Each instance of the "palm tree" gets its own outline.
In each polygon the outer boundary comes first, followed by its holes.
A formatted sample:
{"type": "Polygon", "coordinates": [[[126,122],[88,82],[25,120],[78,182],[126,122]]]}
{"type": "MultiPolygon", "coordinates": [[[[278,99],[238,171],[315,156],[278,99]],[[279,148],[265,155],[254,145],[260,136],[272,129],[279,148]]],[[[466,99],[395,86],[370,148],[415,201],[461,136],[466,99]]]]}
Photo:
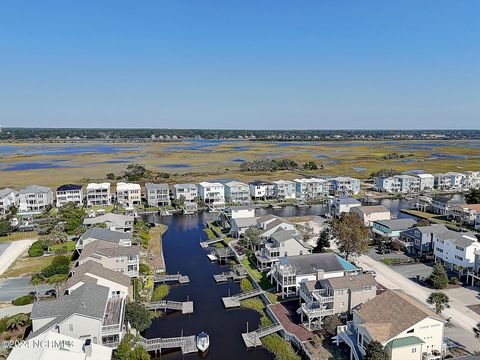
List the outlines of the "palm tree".
{"type": "Polygon", "coordinates": [[[27,324],[29,320],[29,316],[28,315],[23,313],[19,313],[12,316],[6,321],[6,325],[7,329],[13,330],[17,330],[18,328],[27,324]]]}
{"type": "Polygon", "coordinates": [[[435,305],[435,311],[439,316],[445,308],[450,308],[449,302],[449,298],[445,293],[438,291],[436,292],[432,292],[427,299],[427,303],[430,304],[435,305]]]}
{"type": "Polygon", "coordinates": [[[480,323],[477,323],[477,324],[473,329],[474,334],[476,338],[480,338],[480,323]]]}
{"type": "Polygon", "coordinates": [[[43,284],[45,279],[39,274],[34,274],[31,278],[30,283],[35,286],[35,296],[38,301],[38,285],[43,284]]]}

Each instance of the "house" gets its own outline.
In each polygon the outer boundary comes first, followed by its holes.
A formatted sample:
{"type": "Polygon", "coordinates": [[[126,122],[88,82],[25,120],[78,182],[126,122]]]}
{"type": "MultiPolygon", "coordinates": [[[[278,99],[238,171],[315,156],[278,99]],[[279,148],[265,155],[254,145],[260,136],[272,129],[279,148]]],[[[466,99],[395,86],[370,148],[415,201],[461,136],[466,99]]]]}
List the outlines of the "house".
{"type": "Polygon", "coordinates": [[[394,176],[398,179],[399,179],[400,187],[400,191],[404,193],[413,192],[418,192],[420,189],[420,178],[410,175],[403,174],[402,175],[398,175],[394,176]]]}
{"type": "Polygon", "coordinates": [[[9,188],[5,188],[5,189],[0,190],[0,215],[4,215],[7,214],[12,207],[17,207],[18,209],[19,203],[19,193],[16,191],[9,188]]]}
{"type": "Polygon", "coordinates": [[[344,196],[340,196],[331,201],[330,204],[329,212],[331,216],[336,217],[340,217],[342,213],[349,213],[352,208],[361,206],[361,203],[357,200],[353,198],[344,196]]]}
{"type": "Polygon", "coordinates": [[[88,207],[95,206],[106,206],[111,204],[111,192],[110,187],[111,187],[110,183],[107,182],[103,183],[88,183],[86,190],[86,203],[88,207]]]}
{"type": "Polygon", "coordinates": [[[283,180],[278,180],[272,182],[274,186],[274,194],[275,198],[280,199],[294,199],[296,195],[295,190],[295,184],[293,181],[283,180]]]}
{"type": "Polygon", "coordinates": [[[341,342],[345,342],[351,349],[351,358],[360,359],[364,358],[368,344],[372,341],[380,342],[389,355],[390,360],[439,360],[443,358],[443,337],[445,320],[434,312],[401,291],[395,290],[387,290],[353,310],[353,320],[346,325],[338,328],[337,335],[337,345],[341,342]]]}
{"type": "Polygon", "coordinates": [[[27,339],[32,339],[46,332],[51,331],[85,341],[90,338],[92,344],[99,344],[113,348],[117,347],[123,336],[124,325],[125,299],[110,297],[109,288],[93,283],[86,283],[74,290],[70,294],[62,296],[54,300],[34,302],[30,318],[32,322],[32,331],[27,339]]]}
{"type": "Polygon", "coordinates": [[[196,202],[186,201],[183,204],[183,213],[186,214],[192,214],[198,211],[198,205],[196,202]]]}
{"type": "Polygon", "coordinates": [[[357,274],[331,278],[327,279],[318,279],[301,282],[299,290],[300,300],[300,306],[299,310],[301,317],[301,321],[310,331],[321,328],[322,319],[326,316],[337,314],[350,314],[353,308],[370,300],[376,296],[377,288],[377,283],[373,275],[367,274],[357,274]],[[304,317],[306,317],[308,322],[304,324],[304,317]]]}
{"type": "Polygon", "coordinates": [[[474,227],[476,228],[474,229],[478,229],[476,230],[480,229],[480,211],[479,213],[477,213],[474,227]]]}
{"type": "Polygon", "coordinates": [[[116,186],[117,203],[125,207],[133,207],[141,204],[141,188],[139,184],[133,183],[129,183],[119,182],[116,186]]]}
{"type": "Polygon", "coordinates": [[[116,231],[131,232],[133,229],[134,219],[134,215],[127,215],[111,213],[108,213],[94,217],[88,217],[84,219],[83,224],[87,229],[92,226],[96,226],[102,224],[106,224],[107,228],[111,230],[116,231]]]}
{"type": "Polygon", "coordinates": [[[450,208],[454,205],[463,203],[461,200],[451,196],[434,196],[432,199],[430,206],[430,212],[437,214],[444,215],[448,215],[450,208]]]}
{"type": "Polygon", "coordinates": [[[94,343],[89,339],[82,340],[50,330],[31,338],[25,340],[21,346],[15,346],[8,356],[7,360],[63,360],[67,359],[72,360],[110,360],[112,356],[112,348],[94,343]],[[39,346],[41,343],[49,346],[39,346]]]}
{"type": "Polygon", "coordinates": [[[413,219],[409,218],[403,219],[379,220],[373,221],[372,226],[372,233],[377,237],[385,237],[391,240],[396,239],[400,237],[401,232],[414,226],[417,222],[413,219]]]}
{"type": "Polygon", "coordinates": [[[279,228],[268,239],[264,239],[260,245],[259,250],[254,253],[257,261],[257,267],[260,269],[268,269],[282,257],[306,255],[312,253],[312,247],[304,242],[302,235],[295,230],[286,230],[279,228]]]}
{"type": "Polygon", "coordinates": [[[36,185],[31,185],[19,191],[19,213],[36,214],[40,213],[45,210],[50,206],[53,205],[53,192],[49,187],[45,187],[36,185]]]}
{"type": "Polygon", "coordinates": [[[480,188],[480,171],[466,171],[465,174],[465,187],[468,188],[473,189],[471,188],[476,189],[480,188]]]}
{"type": "Polygon", "coordinates": [[[170,206],[171,204],[168,184],[165,183],[161,184],[146,183],[145,185],[147,202],[150,207],[157,207],[170,206]]]}
{"type": "Polygon", "coordinates": [[[374,189],[379,192],[396,193],[401,191],[400,179],[394,176],[390,177],[376,177],[374,180],[374,189]]]}
{"type": "Polygon", "coordinates": [[[56,207],[60,207],[70,202],[75,204],[79,206],[83,205],[83,193],[81,185],[69,184],[64,185],[60,186],[56,189],[56,207]]]}
{"type": "Polygon", "coordinates": [[[247,227],[256,226],[255,207],[253,206],[244,205],[242,206],[230,206],[226,208],[224,212],[221,213],[221,218],[222,224],[224,228],[230,228],[230,234],[234,237],[239,237],[249,228],[247,227]]]}
{"type": "Polygon", "coordinates": [[[415,254],[420,256],[433,253],[433,239],[434,235],[444,233],[449,231],[445,225],[441,224],[433,224],[433,225],[417,227],[410,228],[405,230],[400,233],[400,239],[415,254]]]}
{"type": "Polygon", "coordinates": [[[303,199],[303,200],[319,198],[328,194],[329,188],[327,181],[323,179],[315,178],[304,178],[300,179],[295,179],[294,181],[296,185],[295,190],[297,199],[303,199]]]}
{"type": "Polygon", "coordinates": [[[418,178],[419,178],[419,190],[422,191],[429,191],[433,189],[434,187],[434,176],[430,174],[424,173],[426,174],[418,174],[414,175],[418,178]]]}
{"type": "Polygon", "coordinates": [[[93,241],[98,240],[106,241],[114,243],[123,246],[132,246],[132,234],[119,231],[114,231],[98,227],[92,227],[87,229],[77,242],[76,249],[80,251],[83,250],[84,246],[93,241]]]}
{"type": "Polygon", "coordinates": [[[273,198],[275,195],[275,185],[272,183],[267,182],[258,180],[259,181],[250,182],[249,184],[250,196],[254,199],[266,199],[273,198]]]}
{"type": "Polygon", "coordinates": [[[84,284],[89,283],[93,283],[109,288],[109,293],[111,298],[126,298],[133,295],[131,286],[131,278],[128,276],[119,272],[103,267],[100,263],[90,260],[77,267],[72,268],[71,271],[72,276],[68,278],[63,288],[66,294],[68,294],[84,284]]]}
{"type": "Polygon", "coordinates": [[[358,269],[353,265],[334,253],[330,252],[326,253],[318,253],[305,255],[282,257],[277,262],[273,264],[269,273],[271,283],[276,287],[276,291],[281,293],[282,297],[297,293],[301,282],[322,279],[334,278],[357,273],[358,269]]]}
{"type": "Polygon", "coordinates": [[[224,185],[218,182],[201,182],[198,186],[198,193],[203,202],[213,210],[219,210],[224,208],[225,204],[224,185]]]}
{"type": "Polygon", "coordinates": [[[449,231],[437,234],[433,236],[435,262],[441,262],[448,270],[455,270],[461,272],[465,269],[466,270],[473,269],[476,251],[480,250],[480,244],[473,233],[465,233],[449,230],[449,231]]]}
{"type": "Polygon", "coordinates": [[[225,188],[225,197],[228,202],[235,203],[239,203],[243,204],[251,202],[249,185],[242,182],[236,181],[229,181],[224,184],[225,188]]]}
{"type": "Polygon", "coordinates": [[[480,204],[455,204],[448,207],[448,218],[456,221],[463,224],[470,225],[474,226],[476,222],[477,216],[480,212],[480,204]]]}
{"type": "Polygon", "coordinates": [[[470,280],[471,282],[471,286],[479,285],[480,283],[480,251],[476,250],[474,254],[474,260],[473,267],[472,269],[467,271],[467,284],[470,280]]]}
{"type": "Polygon", "coordinates": [[[78,265],[81,265],[90,260],[98,262],[105,268],[125,274],[131,277],[138,277],[139,271],[139,247],[135,245],[129,246],[122,246],[112,242],[101,240],[94,240],[84,246],[77,261],[78,265]]]}
{"type": "Polygon", "coordinates": [[[422,211],[427,212],[431,210],[433,198],[429,196],[419,196],[416,200],[415,205],[415,209],[422,211]]]}
{"type": "Polygon", "coordinates": [[[198,189],[196,185],[194,184],[175,184],[172,189],[173,197],[174,199],[179,200],[182,196],[185,202],[191,202],[195,201],[198,196],[198,189]]]}
{"type": "Polygon", "coordinates": [[[260,217],[256,220],[256,227],[262,230],[261,237],[265,239],[270,237],[275,231],[279,229],[290,230],[295,230],[295,225],[285,219],[271,214],[269,214],[264,216],[260,217]]]}
{"type": "Polygon", "coordinates": [[[330,195],[357,195],[360,191],[360,180],[350,177],[335,177],[329,179],[330,187],[330,195]]]}
{"type": "Polygon", "coordinates": [[[443,175],[451,177],[450,178],[450,187],[454,189],[459,189],[464,188],[466,175],[462,173],[456,172],[449,172],[443,175]]]}
{"type": "Polygon", "coordinates": [[[385,207],[381,205],[372,205],[370,206],[359,206],[351,208],[350,212],[357,214],[364,223],[364,225],[370,227],[374,221],[383,220],[391,220],[391,214],[389,210],[385,207]]]}
{"type": "Polygon", "coordinates": [[[451,180],[452,180],[451,176],[448,174],[436,173],[438,174],[433,174],[434,178],[434,188],[436,189],[443,190],[447,190],[451,188],[452,186],[451,180]]]}
{"type": "Polygon", "coordinates": [[[237,238],[242,236],[248,228],[252,227],[256,227],[257,223],[257,217],[251,217],[247,218],[236,218],[231,220],[230,235],[233,237],[237,238]]]}

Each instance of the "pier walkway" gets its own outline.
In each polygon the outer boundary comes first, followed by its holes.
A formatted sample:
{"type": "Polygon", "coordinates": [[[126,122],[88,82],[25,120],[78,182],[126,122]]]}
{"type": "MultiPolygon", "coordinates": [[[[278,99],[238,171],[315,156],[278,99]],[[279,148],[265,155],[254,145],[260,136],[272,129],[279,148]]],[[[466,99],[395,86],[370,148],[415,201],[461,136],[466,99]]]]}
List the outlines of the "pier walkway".
{"type": "Polygon", "coordinates": [[[255,347],[262,345],[261,340],[262,337],[270,335],[279,331],[283,330],[283,325],[276,323],[259,329],[254,331],[242,334],[242,337],[247,348],[255,347]]]}
{"type": "Polygon", "coordinates": [[[147,351],[161,351],[165,349],[180,348],[183,354],[187,354],[199,351],[196,346],[196,337],[193,335],[189,336],[178,337],[168,338],[159,338],[147,339],[140,336],[139,344],[147,351]]]}
{"type": "Polygon", "coordinates": [[[247,277],[248,275],[247,270],[246,272],[245,268],[241,265],[236,264],[233,270],[233,271],[228,272],[224,272],[220,274],[213,275],[214,278],[217,283],[229,281],[227,280],[231,279],[234,281],[237,281],[247,277]]]}
{"type": "Polygon", "coordinates": [[[211,245],[219,242],[223,242],[224,240],[223,236],[218,238],[214,239],[201,242],[200,241],[200,246],[203,248],[207,248],[211,245]]]}
{"type": "Polygon", "coordinates": [[[164,282],[162,283],[169,282],[179,282],[180,284],[184,284],[189,283],[189,277],[185,275],[178,274],[174,274],[168,275],[169,274],[165,274],[161,275],[154,275],[154,282],[164,282]]]}
{"type": "Polygon", "coordinates": [[[243,300],[254,297],[258,296],[264,293],[264,291],[260,289],[256,289],[251,291],[243,293],[240,293],[233,296],[227,297],[223,297],[222,300],[225,308],[229,308],[240,307],[240,302],[243,300]]]}
{"type": "Polygon", "coordinates": [[[152,310],[175,310],[182,311],[182,314],[190,314],[194,312],[193,306],[193,302],[191,301],[182,302],[165,300],[160,300],[162,301],[148,302],[146,305],[147,309],[152,310]]]}

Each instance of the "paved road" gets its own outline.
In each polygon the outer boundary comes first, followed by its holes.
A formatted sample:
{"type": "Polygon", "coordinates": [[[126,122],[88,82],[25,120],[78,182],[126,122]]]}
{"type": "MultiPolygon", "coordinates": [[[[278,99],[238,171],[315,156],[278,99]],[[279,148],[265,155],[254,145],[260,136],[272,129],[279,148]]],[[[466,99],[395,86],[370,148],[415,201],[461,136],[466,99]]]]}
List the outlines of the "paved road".
{"type": "Polygon", "coordinates": [[[30,313],[32,310],[33,304],[27,304],[29,305],[19,306],[14,306],[12,305],[0,308],[0,318],[7,317],[5,316],[10,316],[21,313],[30,313]]]}
{"type": "Polygon", "coordinates": [[[43,284],[36,286],[30,285],[30,277],[17,277],[13,278],[8,278],[0,279],[0,301],[5,302],[9,302],[21,296],[27,295],[30,293],[38,291],[40,294],[44,294],[45,292],[54,288],[53,286],[47,284],[43,284]]]}

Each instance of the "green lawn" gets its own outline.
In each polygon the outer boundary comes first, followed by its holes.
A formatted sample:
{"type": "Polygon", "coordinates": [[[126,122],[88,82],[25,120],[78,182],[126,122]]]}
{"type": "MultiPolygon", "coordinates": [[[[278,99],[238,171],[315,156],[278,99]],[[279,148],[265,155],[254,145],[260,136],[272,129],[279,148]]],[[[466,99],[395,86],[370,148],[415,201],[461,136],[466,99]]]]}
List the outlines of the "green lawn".
{"type": "Polygon", "coordinates": [[[31,275],[38,272],[44,268],[50,265],[55,256],[47,256],[35,258],[28,257],[28,255],[22,257],[13,263],[7,270],[3,275],[3,277],[16,277],[28,275],[31,275]]]}
{"type": "Polygon", "coordinates": [[[7,236],[0,237],[0,243],[7,242],[29,239],[35,239],[38,237],[38,233],[35,231],[31,231],[33,232],[16,232],[11,234],[7,236]]]}
{"type": "Polygon", "coordinates": [[[67,241],[67,242],[59,244],[55,244],[50,247],[51,252],[54,253],[55,253],[55,251],[61,248],[66,247],[67,252],[72,252],[75,250],[76,246],[76,242],[72,240],[67,241]]]}
{"type": "Polygon", "coordinates": [[[263,290],[266,290],[272,288],[273,286],[269,281],[267,277],[266,278],[266,273],[261,272],[257,269],[253,265],[248,258],[244,258],[246,259],[241,260],[241,262],[245,267],[249,273],[260,286],[263,290]]]}

